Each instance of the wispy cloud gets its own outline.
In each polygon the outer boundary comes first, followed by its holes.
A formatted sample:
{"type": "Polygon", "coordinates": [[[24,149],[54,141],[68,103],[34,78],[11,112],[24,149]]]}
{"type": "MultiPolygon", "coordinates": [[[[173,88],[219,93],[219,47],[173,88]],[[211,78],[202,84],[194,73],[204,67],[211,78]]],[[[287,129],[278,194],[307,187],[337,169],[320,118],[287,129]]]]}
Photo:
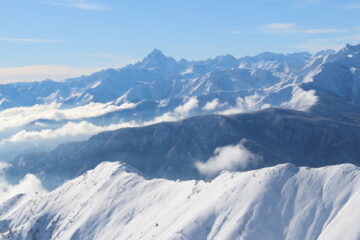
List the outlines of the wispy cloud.
{"type": "Polygon", "coordinates": [[[281,34],[327,34],[344,33],[350,31],[346,29],[328,28],[302,28],[297,26],[297,24],[293,23],[272,23],[270,24],[266,24],[256,28],[260,31],[268,33],[281,34]]]}
{"type": "Polygon", "coordinates": [[[108,9],[106,6],[96,3],[83,0],[71,0],[73,1],[65,0],[59,1],[48,1],[44,2],[44,3],[52,5],[67,7],[75,8],[79,9],[88,10],[93,10],[97,11],[108,10],[108,9]]]}
{"type": "Polygon", "coordinates": [[[269,24],[266,24],[259,27],[258,26],[258,30],[264,31],[267,32],[286,32],[293,31],[296,27],[297,26],[293,23],[273,23],[269,24]]]}
{"type": "Polygon", "coordinates": [[[314,34],[325,34],[340,33],[344,33],[349,31],[345,29],[328,28],[313,28],[311,29],[301,29],[297,30],[301,33],[314,34]]]}
{"type": "Polygon", "coordinates": [[[60,40],[44,39],[27,38],[14,38],[4,37],[0,37],[0,41],[15,42],[23,42],[40,43],[51,43],[60,42],[60,40]]]}

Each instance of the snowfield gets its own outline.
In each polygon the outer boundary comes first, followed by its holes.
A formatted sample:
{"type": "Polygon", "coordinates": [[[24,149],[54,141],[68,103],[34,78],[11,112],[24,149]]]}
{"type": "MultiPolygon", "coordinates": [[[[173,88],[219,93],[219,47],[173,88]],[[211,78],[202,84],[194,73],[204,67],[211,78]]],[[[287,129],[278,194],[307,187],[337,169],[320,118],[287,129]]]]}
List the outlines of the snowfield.
{"type": "Polygon", "coordinates": [[[183,239],[211,239],[228,240],[239,239],[260,240],[269,239],[308,240],[312,239],[327,240],[355,240],[360,239],[360,213],[359,209],[360,197],[360,168],[347,164],[318,168],[299,168],[290,164],[285,164],[253,171],[236,173],[224,172],[211,181],[173,181],[162,179],[147,179],[133,169],[118,162],[107,162],[77,178],[66,183],[50,193],[33,195],[19,195],[0,205],[0,239],[102,239],[106,240],[117,239],[166,239],[170,240],[183,239]]]}

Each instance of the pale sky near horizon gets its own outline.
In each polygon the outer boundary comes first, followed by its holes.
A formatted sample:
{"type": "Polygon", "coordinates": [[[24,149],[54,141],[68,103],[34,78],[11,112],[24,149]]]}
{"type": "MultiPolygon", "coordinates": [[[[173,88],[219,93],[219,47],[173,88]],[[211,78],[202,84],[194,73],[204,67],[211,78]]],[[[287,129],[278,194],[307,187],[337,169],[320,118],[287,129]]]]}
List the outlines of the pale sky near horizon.
{"type": "Polygon", "coordinates": [[[141,59],[155,48],[161,49],[166,55],[181,59],[197,60],[227,54],[231,54],[237,57],[256,54],[266,51],[285,53],[300,51],[315,52],[324,49],[336,49],[348,43],[355,44],[360,43],[360,1],[348,0],[255,0],[251,1],[239,0],[184,0],[180,1],[158,0],[40,0],[2,0],[0,10],[0,83],[19,81],[33,81],[48,78],[58,80],[90,73],[106,67],[120,67],[141,59]]]}

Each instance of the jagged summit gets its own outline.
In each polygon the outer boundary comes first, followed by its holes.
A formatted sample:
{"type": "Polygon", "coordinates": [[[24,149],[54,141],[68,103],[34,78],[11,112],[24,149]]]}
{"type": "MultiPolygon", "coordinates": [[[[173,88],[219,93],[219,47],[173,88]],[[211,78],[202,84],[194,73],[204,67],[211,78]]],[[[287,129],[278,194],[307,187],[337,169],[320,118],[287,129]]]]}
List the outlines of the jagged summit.
{"type": "Polygon", "coordinates": [[[239,65],[239,60],[232,55],[228,54],[226,55],[215,57],[214,61],[220,66],[225,67],[238,67],[239,65]]]}
{"type": "Polygon", "coordinates": [[[153,51],[148,54],[146,58],[151,59],[163,58],[167,58],[164,53],[160,50],[156,48],[153,51]]]}
{"type": "Polygon", "coordinates": [[[143,69],[152,70],[156,69],[158,70],[171,71],[175,71],[179,68],[179,64],[175,59],[171,57],[167,57],[162,51],[158,49],[155,49],[150,53],[140,62],[136,64],[135,63],[135,67],[143,69]]]}

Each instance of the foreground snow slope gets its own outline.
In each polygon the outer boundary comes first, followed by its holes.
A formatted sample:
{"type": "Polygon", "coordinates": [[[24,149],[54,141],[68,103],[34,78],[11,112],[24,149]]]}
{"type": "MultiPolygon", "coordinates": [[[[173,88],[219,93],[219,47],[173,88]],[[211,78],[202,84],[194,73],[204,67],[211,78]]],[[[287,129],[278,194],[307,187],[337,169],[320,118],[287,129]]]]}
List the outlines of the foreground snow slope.
{"type": "Polygon", "coordinates": [[[49,194],[30,196],[20,195],[0,205],[0,238],[21,239],[173,239],[261,239],[302,239],[346,239],[360,239],[360,213],[357,209],[360,201],[360,169],[349,164],[314,169],[306,168],[299,168],[289,164],[247,172],[235,173],[225,172],[211,182],[197,181],[172,181],[160,179],[148,180],[118,162],[101,164],[95,169],[63,185],[49,194]]]}

